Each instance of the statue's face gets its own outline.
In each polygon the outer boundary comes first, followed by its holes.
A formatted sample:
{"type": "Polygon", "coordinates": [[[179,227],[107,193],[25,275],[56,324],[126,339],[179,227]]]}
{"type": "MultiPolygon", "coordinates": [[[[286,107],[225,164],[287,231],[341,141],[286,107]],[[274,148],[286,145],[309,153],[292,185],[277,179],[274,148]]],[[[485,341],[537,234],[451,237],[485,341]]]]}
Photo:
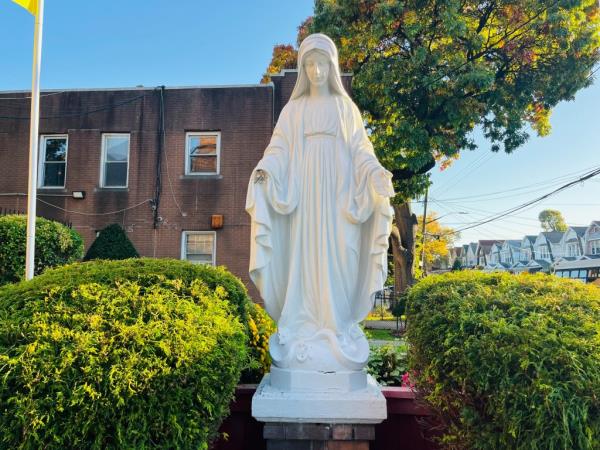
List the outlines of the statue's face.
{"type": "Polygon", "coordinates": [[[304,66],[307,76],[311,84],[317,86],[321,86],[328,82],[330,67],[330,62],[328,56],[316,51],[312,51],[306,55],[304,66]]]}

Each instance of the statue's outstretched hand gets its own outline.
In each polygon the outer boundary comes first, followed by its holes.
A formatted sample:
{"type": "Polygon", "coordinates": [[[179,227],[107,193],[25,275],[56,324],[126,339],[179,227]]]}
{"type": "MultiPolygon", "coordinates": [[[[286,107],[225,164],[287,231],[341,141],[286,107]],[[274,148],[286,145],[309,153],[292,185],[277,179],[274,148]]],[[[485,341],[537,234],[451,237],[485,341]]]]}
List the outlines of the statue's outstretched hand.
{"type": "Polygon", "coordinates": [[[384,197],[393,197],[395,194],[393,187],[392,178],[392,174],[388,171],[383,168],[373,174],[372,181],[373,187],[376,193],[384,197]]]}
{"type": "Polygon", "coordinates": [[[257,169],[255,173],[254,183],[259,183],[261,184],[267,181],[268,175],[265,171],[261,169],[257,169]]]}

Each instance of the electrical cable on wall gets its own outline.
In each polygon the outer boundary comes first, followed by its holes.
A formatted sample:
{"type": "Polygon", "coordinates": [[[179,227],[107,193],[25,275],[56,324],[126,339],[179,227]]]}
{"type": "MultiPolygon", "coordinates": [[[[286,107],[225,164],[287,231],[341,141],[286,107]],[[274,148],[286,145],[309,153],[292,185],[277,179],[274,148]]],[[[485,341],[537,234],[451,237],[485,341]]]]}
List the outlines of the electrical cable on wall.
{"type": "Polygon", "coordinates": [[[38,198],[38,201],[52,207],[71,214],[75,214],[87,216],[102,216],[116,214],[124,212],[138,207],[146,203],[151,203],[154,199],[148,199],[135,205],[129,207],[114,211],[99,213],[90,213],[84,212],[65,209],[51,203],[38,198]]]}
{"type": "MultiPolygon", "coordinates": [[[[41,119],[53,119],[70,117],[81,116],[99,112],[119,107],[127,104],[132,103],[150,94],[145,92],[144,94],[125,100],[121,102],[102,106],[84,111],[69,113],[62,114],[50,116],[45,116],[39,118],[41,119]]],[[[30,116],[0,116],[0,119],[11,120],[30,120],[30,116]]]]}
{"type": "MultiPolygon", "coordinates": [[[[166,169],[167,178],[171,194],[174,202],[181,216],[185,217],[186,215],[182,210],[178,202],[173,188],[172,181],[170,175],[169,161],[168,154],[168,149],[165,144],[165,138],[164,113],[162,117],[161,127],[163,131],[162,136],[164,153],[165,157],[166,169]]],[[[161,89],[161,109],[164,110],[164,101],[163,92],[161,89]]]]}

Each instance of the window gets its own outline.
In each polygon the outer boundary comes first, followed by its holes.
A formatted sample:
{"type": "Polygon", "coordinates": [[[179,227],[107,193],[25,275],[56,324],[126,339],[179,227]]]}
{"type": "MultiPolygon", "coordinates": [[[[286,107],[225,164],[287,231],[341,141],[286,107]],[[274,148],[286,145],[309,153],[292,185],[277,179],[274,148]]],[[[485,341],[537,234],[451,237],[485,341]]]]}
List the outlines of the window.
{"type": "Polygon", "coordinates": [[[579,247],[576,241],[571,243],[567,243],[567,256],[570,257],[574,257],[579,256],[579,247]]]}
{"type": "Polygon", "coordinates": [[[531,250],[527,248],[522,248],[520,252],[520,261],[527,262],[531,259],[531,250]]]}
{"type": "Polygon", "coordinates": [[[185,171],[186,175],[204,175],[219,174],[220,170],[220,132],[188,132],[186,135],[186,162],[185,171]]]}
{"type": "Polygon", "coordinates": [[[544,244],[539,246],[538,255],[538,259],[549,259],[550,257],[548,246],[544,244]]]}
{"type": "Polygon", "coordinates": [[[65,188],[68,143],[68,137],[65,135],[49,135],[41,137],[40,150],[39,177],[38,186],[42,188],[65,188]]]}
{"type": "Polygon", "coordinates": [[[128,172],[129,154],[130,138],[129,134],[103,134],[102,139],[102,154],[101,177],[101,187],[107,187],[124,188],[128,186],[128,172]]]}
{"type": "Polygon", "coordinates": [[[182,237],[182,259],[187,260],[193,263],[215,265],[216,243],[216,232],[184,231],[182,237]]]}
{"type": "Polygon", "coordinates": [[[498,262],[498,252],[496,251],[492,251],[491,256],[491,263],[493,264],[497,264],[498,262]]]}
{"type": "Polygon", "coordinates": [[[593,255],[600,255],[600,240],[596,239],[598,240],[593,240],[589,241],[590,254],[593,255]]]}

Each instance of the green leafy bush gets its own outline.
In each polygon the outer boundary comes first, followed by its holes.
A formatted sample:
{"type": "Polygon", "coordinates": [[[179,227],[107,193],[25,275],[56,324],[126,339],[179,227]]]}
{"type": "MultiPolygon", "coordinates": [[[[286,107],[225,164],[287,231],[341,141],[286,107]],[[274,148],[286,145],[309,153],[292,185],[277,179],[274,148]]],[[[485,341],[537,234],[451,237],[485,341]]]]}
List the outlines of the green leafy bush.
{"type": "Polygon", "coordinates": [[[112,224],[101,230],[96,238],[86,253],[84,260],[102,259],[117,260],[139,257],[139,254],[127,236],[124,230],[117,224],[112,224]]]}
{"type": "MultiPolygon", "coordinates": [[[[47,268],[74,262],[83,256],[83,240],[77,232],[57,222],[37,217],[36,222],[36,237],[34,271],[36,275],[41,273],[47,268]]],[[[27,217],[23,215],[8,215],[0,217],[0,285],[19,281],[25,278],[26,240],[27,217]]]]}
{"type": "Polygon", "coordinates": [[[247,333],[239,315],[243,290],[234,277],[223,270],[177,261],[141,260],[104,261],[76,264],[48,271],[31,281],[5,286],[0,289],[0,448],[47,449],[82,448],[110,449],[177,448],[207,448],[228,408],[242,369],[247,363],[247,333]]]}
{"type": "Polygon", "coordinates": [[[242,373],[241,382],[246,383],[258,383],[262,379],[263,375],[270,371],[271,359],[269,352],[269,340],[271,336],[276,330],[276,324],[259,304],[253,303],[250,309],[250,315],[248,323],[251,364],[249,368],[242,373]]]}
{"type": "Polygon", "coordinates": [[[372,347],[370,354],[367,368],[367,372],[373,376],[381,385],[398,386],[402,386],[403,376],[407,370],[407,351],[405,345],[393,345],[376,346],[372,347]]]}
{"type": "Polygon", "coordinates": [[[565,279],[544,275],[486,274],[470,270],[429,277],[421,281],[410,290],[408,305],[408,324],[409,360],[419,393],[437,414],[438,423],[444,424],[445,432],[441,440],[447,448],[508,449],[544,450],[549,449],[598,449],[600,439],[600,290],[596,287],[565,279]]]}

